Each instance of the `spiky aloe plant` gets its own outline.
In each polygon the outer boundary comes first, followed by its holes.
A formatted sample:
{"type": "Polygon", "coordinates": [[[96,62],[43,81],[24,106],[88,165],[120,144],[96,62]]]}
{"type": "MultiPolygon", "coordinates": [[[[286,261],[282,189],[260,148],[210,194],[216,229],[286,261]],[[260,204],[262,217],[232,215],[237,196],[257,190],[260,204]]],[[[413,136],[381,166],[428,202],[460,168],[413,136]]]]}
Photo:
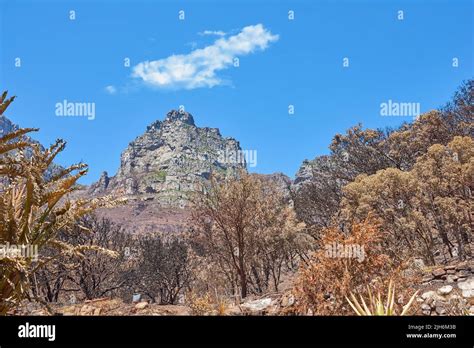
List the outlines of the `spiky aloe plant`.
{"type": "MultiPolygon", "coordinates": [[[[82,200],[72,200],[68,198],[78,179],[87,173],[87,166],[82,163],[63,168],[53,175],[45,175],[55,158],[65,147],[65,142],[59,139],[49,148],[45,150],[25,135],[37,129],[21,129],[0,137],[0,244],[4,249],[6,244],[18,246],[26,245],[35,246],[40,254],[37,260],[21,255],[0,254],[0,315],[4,315],[21,300],[28,296],[29,278],[40,267],[65,253],[73,253],[80,254],[84,249],[107,250],[93,246],[73,246],[56,238],[60,231],[66,231],[74,225],[80,217],[90,212],[96,206],[97,202],[82,200]],[[50,257],[41,257],[41,249],[46,246],[52,246],[58,253],[50,257]]],[[[5,91],[0,98],[0,116],[15,98],[6,99],[5,91]]]]}
{"type": "MultiPolygon", "coordinates": [[[[377,297],[374,297],[369,287],[368,287],[368,293],[369,297],[368,302],[368,306],[364,299],[360,294],[360,302],[352,292],[350,294],[352,301],[346,297],[346,299],[351,307],[357,315],[362,316],[387,316],[398,315],[395,311],[394,309],[395,301],[395,287],[390,279],[388,290],[387,298],[384,306],[384,301],[382,301],[380,292],[378,292],[377,297]]],[[[399,315],[400,315],[403,316],[407,314],[418,292],[417,290],[412,296],[407,304],[403,307],[402,311],[399,315]]]]}

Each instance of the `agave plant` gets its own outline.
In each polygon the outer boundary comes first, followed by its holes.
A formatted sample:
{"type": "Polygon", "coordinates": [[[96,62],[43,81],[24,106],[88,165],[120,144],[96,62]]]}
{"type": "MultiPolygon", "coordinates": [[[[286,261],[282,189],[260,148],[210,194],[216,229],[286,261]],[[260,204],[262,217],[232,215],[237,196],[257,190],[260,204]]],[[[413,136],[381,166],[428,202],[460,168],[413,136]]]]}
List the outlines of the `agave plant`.
{"type": "MultiPolygon", "coordinates": [[[[384,306],[384,301],[382,301],[380,292],[378,292],[377,297],[374,297],[369,286],[368,289],[368,296],[369,294],[368,305],[363,297],[359,294],[360,302],[352,292],[350,294],[352,301],[346,297],[346,299],[351,307],[357,315],[362,316],[387,316],[398,315],[395,311],[394,309],[395,301],[395,287],[390,279],[388,290],[387,298],[384,306]]],[[[400,315],[403,316],[407,314],[418,292],[416,291],[405,306],[404,305],[402,311],[399,315],[400,315]]]]}
{"type": "MultiPolygon", "coordinates": [[[[66,231],[74,225],[80,217],[92,211],[98,203],[93,201],[69,199],[69,195],[75,188],[77,180],[87,173],[87,166],[81,163],[57,170],[54,174],[48,172],[55,158],[65,148],[65,141],[57,140],[49,149],[44,149],[25,135],[37,129],[19,129],[0,138],[0,245],[33,246],[39,251],[39,257],[35,258],[6,254],[0,255],[0,315],[4,315],[21,300],[29,296],[29,278],[40,267],[65,253],[79,253],[88,248],[101,249],[94,246],[73,246],[56,238],[60,231],[66,231]],[[48,245],[58,251],[56,255],[48,257],[41,257],[41,249],[48,245]]],[[[0,98],[0,116],[15,98],[6,99],[5,91],[0,98]]]]}

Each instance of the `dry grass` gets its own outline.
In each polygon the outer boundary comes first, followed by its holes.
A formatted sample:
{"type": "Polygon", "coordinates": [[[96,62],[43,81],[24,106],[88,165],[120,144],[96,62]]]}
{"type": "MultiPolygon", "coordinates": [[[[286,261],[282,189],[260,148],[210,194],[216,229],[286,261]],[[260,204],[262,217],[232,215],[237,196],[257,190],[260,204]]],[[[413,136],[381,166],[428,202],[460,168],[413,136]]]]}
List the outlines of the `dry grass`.
{"type": "Polygon", "coordinates": [[[213,313],[215,307],[211,296],[207,293],[202,296],[200,296],[192,292],[189,292],[187,298],[187,305],[190,307],[193,314],[198,316],[209,315],[213,313]]]}

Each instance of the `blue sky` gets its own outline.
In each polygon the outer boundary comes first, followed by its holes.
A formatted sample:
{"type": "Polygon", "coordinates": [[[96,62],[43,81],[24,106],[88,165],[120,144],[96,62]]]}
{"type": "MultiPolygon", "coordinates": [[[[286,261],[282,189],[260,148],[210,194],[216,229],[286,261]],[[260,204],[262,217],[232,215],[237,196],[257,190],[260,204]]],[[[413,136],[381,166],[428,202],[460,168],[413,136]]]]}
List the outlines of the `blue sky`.
{"type": "Polygon", "coordinates": [[[167,111],[182,105],[193,115],[198,126],[218,127],[223,135],[238,139],[243,149],[257,150],[258,162],[253,171],[264,173],[281,171],[292,177],[304,159],[327,153],[332,136],[359,122],[368,127],[396,126],[411,117],[380,117],[380,104],[389,100],[420,103],[422,112],[438,107],[448,100],[462,80],[473,77],[473,6],[471,1],[357,1],[108,1],[1,1],[0,26],[0,86],[18,97],[6,115],[17,124],[42,128],[35,137],[47,146],[57,138],[64,138],[69,144],[58,160],[63,165],[83,161],[89,164],[91,171],[83,183],[96,181],[103,169],[114,175],[120,163],[120,152],[155,119],[163,119],[167,111]],[[80,117],[57,117],[54,106],[65,99],[72,102],[93,102],[96,106],[95,120],[80,117]],[[134,76],[135,67],[145,61],[156,61],[155,67],[134,76]],[[240,57],[239,68],[227,63],[232,54],[240,57]],[[288,20],[288,10],[294,10],[295,20],[288,20]],[[185,10],[185,21],[179,20],[179,10],[185,10]],[[288,105],[294,105],[295,114],[288,114],[288,105]],[[219,31],[218,35],[202,35],[206,31],[219,31]],[[343,57],[349,58],[349,67],[343,67],[343,57]],[[459,67],[452,67],[453,58],[458,58],[459,67]],[[183,78],[181,66],[190,68],[183,78]],[[21,58],[21,67],[15,67],[16,58],[21,58]],[[75,11],[75,21],[69,18],[71,10],[75,11]],[[123,66],[128,56],[131,67],[123,66]],[[397,18],[401,9],[404,19],[397,18]],[[208,47],[207,51],[192,52],[208,47]]]}

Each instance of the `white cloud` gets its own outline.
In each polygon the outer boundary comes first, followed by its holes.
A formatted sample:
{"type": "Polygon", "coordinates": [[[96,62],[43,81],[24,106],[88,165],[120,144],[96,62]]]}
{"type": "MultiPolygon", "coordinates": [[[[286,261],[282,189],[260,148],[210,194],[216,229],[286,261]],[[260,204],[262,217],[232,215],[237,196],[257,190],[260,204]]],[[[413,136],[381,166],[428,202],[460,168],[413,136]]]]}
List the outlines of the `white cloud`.
{"type": "Polygon", "coordinates": [[[199,32],[198,35],[205,36],[211,36],[209,35],[218,36],[225,36],[226,34],[225,32],[220,30],[216,31],[210,30],[204,30],[203,32],[199,32]]]}
{"type": "Polygon", "coordinates": [[[217,76],[217,72],[229,68],[233,63],[235,57],[248,55],[258,50],[265,50],[269,44],[278,40],[278,35],[274,35],[260,24],[244,27],[238,34],[225,38],[219,38],[211,45],[198,49],[193,50],[189,54],[173,55],[159,60],[142,62],[133,67],[132,73],[132,77],[139,78],[149,85],[161,88],[178,88],[191,89],[203,87],[212,87],[225,83],[217,76]]]}
{"type": "Polygon", "coordinates": [[[113,85],[109,85],[105,87],[105,91],[109,94],[115,94],[117,91],[116,87],[113,86],[113,85]]]}

